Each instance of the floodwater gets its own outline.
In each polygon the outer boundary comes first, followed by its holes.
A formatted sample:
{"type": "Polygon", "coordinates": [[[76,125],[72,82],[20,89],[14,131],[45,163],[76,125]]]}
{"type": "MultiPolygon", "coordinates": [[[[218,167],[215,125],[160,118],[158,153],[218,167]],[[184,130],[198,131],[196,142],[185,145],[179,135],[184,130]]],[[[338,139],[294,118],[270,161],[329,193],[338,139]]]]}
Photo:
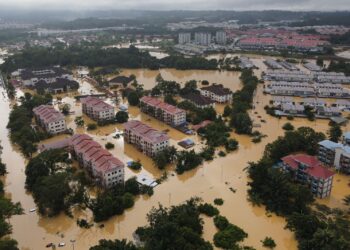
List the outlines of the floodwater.
{"type": "MultiPolygon", "coordinates": [[[[6,178],[6,190],[8,194],[15,202],[20,201],[25,211],[25,215],[15,216],[10,220],[13,227],[13,236],[19,243],[21,249],[32,249],[36,250],[45,249],[45,245],[50,242],[58,243],[63,241],[67,244],[65,248],[71,249],[70,240],[75,240],[74,248],[84,250],[97,243],[99,239],[105,238],[109,239],[122,238],[132,239],[132,235],[136,228],[146,224],[146,215],[152,207],[156,206],[160,203],[166,206],[178,204],[194,196],[201,197],[203,201],[212,203],[215,198],[223,198],[224,205],[219,207],[221,214],[227,217],[229,221],[244,229],[250,235],[243,244],[252,246],[258,249],[262,249],[261,240],[268,236],[272,237],[277,243],[277,249],[297,249],[297,243],[291,231],[284,229],[286,221],[281,217],[267,213],[264,207],[254,207],[247,200],[247,175],[244,170],[250,161],[257,161],[262,155],[265,145],[283,134],[282,125],[287,122],[286,118],[278,119],[268,116],[262,108],[269,102],[270,97],[262,93],[263,86],[259,84],[254,101],[255,109],[250,112],[255,124],[262,126],[256,129],[267,136],[260,144],[251,143],[251,137],[232,134],[239,142],[239,149],[223,158],[217,156],[213,161],[204,163],[201,167],[180,175],[175,174],[172,166],[167,169],[168,179],[156,187],[153,197],[143,196],[138,197],[133,208],[129,209],[121,216],[116,216],[103,223],[105,228],[100,228],[96,225],[89,229],[81,229],[76,224],[76,218],[92,219],[90,211],[74,211],[74,220],[62,214],[54,218],[42,218],[36,213],[29,213],[29,209],[34,208],[35,204],[31,195],[24,190],[25,177],[24,170],[26,162],[17,149],[9,142],[8,133],[6,128],[7,118],[10,111],[10,101],[0,95],[0,106],[3,118],[0,122],[1,133],[0,137],[3,148],[3,160],[7,165],[9,173],[6,178]],[[235,189],[233,193],[229,188],[235,189]]],[[[114,139],[113,134],[117,130],[123,129],[121,125],[111,125],[92,131],[87,131],[83,128],[76,128],[73,117],[81,115],[81,104],[75,101],[72,93],[63,97],[62,102],[71,104],[71,110],[76,113],[67,117],[68,127],[75,129],[79,133],[87,132],[103,145],[108,141],[114,143],[116,147],[110,151],[124,162],[131,160],[140,160],[143,166],[141,171],[155,178],[159,178],[163,173],[154,166],[151,159],[145,156],[130,145],[123,142],[123,138],[114,139]]],[[[141,70],[124,70],[124,74],[135,74],[139,83],[143,83],[146,89],[152,88],[155,83],[154,79],[160,71],[164,79],[184,82],[193,79],[221,83],[233,90],[240,89],[239,73],[235,72],[200,71],[196,70],[182,71],[170,69],[163,69],[159,71],[141,70]]],[[[172,145],[176,145],[178,141],[187,138],[193,138],[196,143],[195,149],[199,150],[203,146],[195,135],[187,136],[148,116],[139,112],[138,108],[130,107],[129,112],[131,119],[138,119],[160,130],[168,130],[172,145]]],[[[333,191],[329,198],[322,200],[322,203],[335,207],[340,206],[342,197],[350,193],[348,186],[349,177],[336,174],[333,191]]],[[[299,118],[290,121],[295,127],[309,126],[318,131],[325,132],[328,128],[328,120],[322,120],[312,122],[299,118]]],[[[211,219],[204,216],[204,238],[212,242],[213,235],[216,231],[211,219]]],[[[82,83],[78,93],[98,92],[86,83],[82,83]]],[[[265,67],[260,59],[254,59],[260,68],[256,73],[260,73],[265,67]]],[[[139,173],[126,168],[126,178],[139,173]]],[[[66,137],[61,135],[46,141],[54,141],[66,137]]],[[[217,105],[217,109],[222,112],[224,105],[217,105]]],[[[84,116],[86,124],[93,121],[84,116]]],[[[114,100],[106,100],[112,104],[114,100]]]]}
{"type": "Polygon", "coordinates": [[[338,56],[346,59],[350,59],[350,50],[345,50],[347,51],[343,51],[336,54],[338,56]]]}

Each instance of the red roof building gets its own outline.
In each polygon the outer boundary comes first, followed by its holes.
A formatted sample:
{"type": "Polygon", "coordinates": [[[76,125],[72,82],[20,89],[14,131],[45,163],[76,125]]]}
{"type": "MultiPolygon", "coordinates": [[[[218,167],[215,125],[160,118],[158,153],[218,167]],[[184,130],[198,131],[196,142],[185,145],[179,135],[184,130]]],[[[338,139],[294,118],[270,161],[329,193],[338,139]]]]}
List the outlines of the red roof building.
{"type": "Polygon", "coordinates": [[[177,107],[164,102],[156,98],[149,96],[145,96],[140,99],[140,103],[141,111],[150,115],[170,125],[174,126],[178,126],[184,124],[186,121],[186,111],[177,107]]]}
{"type": "Polygon", "coordinates": [[[63,114],[56,110],[53,106],[47,105],[41,105],[33,109],[34,116],[37,122],[41,127],[45,129],[45,131],[51,134],[56,134],[64,132],[67,130],[65,119],[63,115],[63,114]]]}
{"type": "Polygon", "coordinates": [[[307,183],[310,187],[311,191],[316,197],[320,198],[324,198],[330,195],[332,187],[334,172],[325,167],[317,158],[317,157],[304,154],[287,155],[281,159],[282,163],[282,168],[286,171],[290,172],[295,179],[296,180],[303,183],[307,183]]]}
{"type": "Polygon", "coordinates": [[[109,121],[114,119],[115,117],[115,111],[113,106],[107,103],[96,97],[90,96],[87,97],[82,99],[81,100],[83,113],[84,113],[92,119],[98,121],[109,121]]]}

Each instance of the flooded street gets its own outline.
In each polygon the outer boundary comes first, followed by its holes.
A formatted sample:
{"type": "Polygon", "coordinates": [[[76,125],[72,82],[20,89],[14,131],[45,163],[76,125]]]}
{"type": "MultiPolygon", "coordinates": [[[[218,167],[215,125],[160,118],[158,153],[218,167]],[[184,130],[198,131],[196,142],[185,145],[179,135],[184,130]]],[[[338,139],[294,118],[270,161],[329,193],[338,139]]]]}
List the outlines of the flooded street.
{"type": "MultiPolygon", "coordinates": [[[[206,202],[213,203],[214,198],[220,198],[224,199],[224,204],[219,207],[220,213],[228,218],[230,222],[244,229],[249,235],[244,244],[263,250],[261,242],[267,235],[275,240],[278,249],[285,249],[292,250],[297,249],[297,243],[292,232],[284,229],[286,223],[283,218],[272,214],[267,214],[263,207],[253,207],[247,200],[248,179],[245,170],[248,162],[260,160],[266,143],[271,142],[284,133],[281,127],[287,122],[287,118],[277,119],[266,114],[264,108],[269,102],[270,96],[263,94],[263,86],[259,84],[254,101],[255,109],[249,112],[255,124],[262,125],[257,130],[266,135],[262,142],[257,144],[252,143],[250,137],[232,134],[239,142],[239,149],[223,158],[217,156],[213,161],[204,163],[201,167],[177,176],[173,171],[173,167],[168,168],[168,179],[154,189],[154,195],[150,197],[141,196],[136,199],[134,207],[128,210],[121,216],[115,216],[103,223],[105,228],[100,228],[95,224],[91,229],[81,229],[76,224],[76,218],[84,218],[91,219],[90,211],[75,211],[74,218],[70,218],[63,214],[54,218],[41,218],[37,213],[29,213],[29,209],[34,208],[35,204],[31,195],[24,189],[25,177],[24,170],[26,161],[15,147],[10,143],[6,126],[10,109],[10,101],[1,95],[0,102],[1,116],[0,127],[2,132],[0,138],[3,149],[3,162],[7,164],[8,172],[6,179],[6,191],[14,202],[20,201],[25,211],[24,215],[11,217],[11,223],[13,227],[13,236],[19,243],[20,248],[24,250],[29,249],[38,250],[45,249],[45,245],[50,242],[56,243],[61,242],[67,243],[65,249],[73,249],[70,240],[75,240],[74,249],[85,250],[98,243],[98,240],[104,238],[108,239],[123,238],[132,239],[132,235],[138,226],[146,225],[146,215],[152,207],[156,206],[160,203],[166,206],[178,204],[194,196],[200,197],[206,202]]],[[[132,146],[124,143],[123,138],[115,139],[113,135],[117,129],[122,129],[122,125],[111,125],[92,131],[87,131],[83,128],[76,128],[73,117],[82,115],[80,102],[75,102],[72,93],[63,97],[62,102],[71,104],[71,109],[75,114],[67,117],[67,125],[80,133],[88,133],[103,146],[107,142],[115,143],[115,148],[111,152],[125,163],[130,160],[140,160],[143,166],[141,171],[158,179],[163,173],[154,166],[152,160],[138,151],[132,146]]],[[[135,74],[139,84],[144,84],[144,89],[151,89],[155,84],[155,78],[160,72],[165,80],[173,80],[183,84],[189,80],[207,80],[211,83],[220,83],[234,91],[240,89],[239,72],[190,70],[186,71],[181,71],[173,69],[162,69],[158,71],[153,71],[145,69],[123,69],[122,74],[126,75],[135,74]]],[[[140,114],[139,109],[135,107],[129,107],[130,118],[141,120],[159,130],[169,130],[168,134],[171,138],[171,144],[175,146],[180,139],[191,138],[197,143],[196,150],[204,146],[195,135],[187,136],[144,114],[140,114]]],[[[350,177],[337,174],[334,179],[333,190],[329,198],[322,200],[322,203],[333,207],[341,206],[341,201],[345,195],[350,194],[348,184],[350,177]]],[[[328,120],[319,120],[312,122],[305,119],[297,118],[290,122],[296,127],[308,126],[325,133],[328,129],[328,120]]],[[[211,218],[203,217],[205,222],[204,229],[204,238],[212,242],[216,230],[211,218]]],[[[258,66],[257,74],[266,69],[260,56],[252,59],[258,66]]],[[[78,92],[88,94],[93,88],[85,81],[78,92]]],[[[126,179],[140,172],[126,168],[126,179]]],[[[62,135],[50,139],[45,142],[62,139],[66,135],[62,135]]],[[[222,113],[223,105],[217,105],[217,109],[222,113]]],[[[84,116],[85,124],[92,121],[84,116]]]]}

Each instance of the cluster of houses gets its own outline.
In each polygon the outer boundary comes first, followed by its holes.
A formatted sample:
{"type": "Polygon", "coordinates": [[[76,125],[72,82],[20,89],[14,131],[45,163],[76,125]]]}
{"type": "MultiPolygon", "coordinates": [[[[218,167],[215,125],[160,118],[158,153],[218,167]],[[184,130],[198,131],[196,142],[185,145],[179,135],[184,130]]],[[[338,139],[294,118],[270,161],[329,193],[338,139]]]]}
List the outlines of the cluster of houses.
{"type": "Polygon", "coordinates": [[[315,97],[315,96],[323,98],[339,98],[346,99],[350,98],[350,90],[344,87],[340,84],[330,84],[322,83],[324,84],[314,83],[302,82],[296,81],[298,82],[280,81],[274,81],[268,84],[265,84],[264,92],[268,93],[272,95],[290,96],[309,97],[315,97]]]}
{"type": "Polygon", "coordinates": [[[345,75],[344,73],[338,72],[322,72],[316,71],[308,73],[301,71],[287,71],[281,70],[282,66],[281,68],[275,68],[278,70],[269,70],[263,74],[263,79],[269,81],[275,81],[298,82],[312,82],[312,81],[317,83],[342,84],[350,83],[350,77],[345,75]]]}
{"type": "Polygon", "coordinates": [[[51,67],[31,69],[20,69],[12,73],[12,78],[20,82],[20,84],[26,87],[32,88],[41,93],[47,92],[48,93],[53,93],[55,94],[65,92],[71,90],[75,90],[79,88],[79,83],[73,80],[73,75],[69,72],[58,66],[54,66],[56,67],[51,67]]]}
{"type": "Polygon", "coordinates": [[[285,96],[274,96],[271,101],[273,106],[277,109],[275,112],[277,115],[298,116],[306,116],[305,111],[307,107],[311,108],[311,109],[315,110],[315,116],[319,118],[326,118],[337,117],[341,116],[341,111],[350,108],[350,101],[346,100],[338,100],[334,103],[327,106],[327,104],[324,100],[316,98],[304,98],[298,102],[295,102],[293,98],[285,96]]]}

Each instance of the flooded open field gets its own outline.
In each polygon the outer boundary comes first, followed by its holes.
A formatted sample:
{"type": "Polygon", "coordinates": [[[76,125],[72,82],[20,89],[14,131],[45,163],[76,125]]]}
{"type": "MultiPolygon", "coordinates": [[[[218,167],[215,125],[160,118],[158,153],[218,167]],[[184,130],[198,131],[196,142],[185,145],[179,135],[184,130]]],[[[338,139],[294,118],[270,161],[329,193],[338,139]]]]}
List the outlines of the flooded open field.
{"type": "MultiPolygon", "coordinates": [[[[99,239],[105,238],[109,239],[122,238],[132,239],[132,235],[136,228],[146,224],[146,215],[152,207],[156,206],[160,203],[166,206],[178,204],[194,196],[201,197],[203,201],[213,203],[214,198],[223,198],[224,204],[218,208],[222,215],[226,216],[231,222],[244,229],[249,235],[244,244],[262,249],[261,240],[268,236],[272,237],[275,241],[278,249],[297,250],[297,243],[291,231],[284,229],[285,221],[282,217],[267,213],[264,207],[254,207],[247,199],[248,179],[245,170],[248,162],[258,160],[262,155],[265,145],[283,134],[282,126],[287,122],[287,118],[277,119],[266,114],[263,107],[269,103],[271,97],[263,94],[263,86],[259,84],[254,101],[255,108],[249,112],[255,124],[261,125],[257,130],[266,135],[262,142],[257,144],[251,143],[251,137],[233,134],[230,135],[239,141],[239,150],[229,154],[225,157],[216,157],[212,162],[206,162],[200,167],[192,171],[187,172],[182,175],[176,175],[171,166],[167,169],[168,179],[156,187],[153,196],[141,196],[136,199],[134,207],[128,210],[121,216],[116,216],[103,223],[105,228],[101,228],[96,225],[89,229],[81,229],[76,224],[76,218],[92,219],[90,211],[75,210],[73,219],[62,214],[54,218],[43,218],[35,213],[29,213],[29,209],[34,208],[35,204],[30,193],[26,192],[24,187],[25,177],[24,169],[27,162],[15,147],[10,143],[6,127],[7,119],[12,103],[2,94],[0,94],[0,105],[1,113],[0,128],[2,132],[0,138],[3,149],[2,159],[7,165],[9,173],[6,178],[6,192],[15,202],[20,201],[25,211],[24,215],[11,217],[11,223],[13,227],[13,236],[19,243],[20,248],[24,250],[31,249],[36,250],[45,249],[45,245],[50,242],[66,242],[66,249],[71,249],[70,240],[75,240],[74,249],[84,250],[97,243],[99,239]],[[232,192],[229,188],[233,188],[237,192],[232,192]]],[[[69,103],[74,114],[67,117],[67,125],[78,133],[88,133],[97,141],[103,145],[107,142],[115,143],[115,147],[111,152],[125,163],[130,160],[140,160],[143,166],[141,171],[155,178],[159,178],[163,173],[154,166],[151,159],[142,154],[129,144],[125,144],[122,137],[118,139],[113,138],[116,129],[121,130],[123,125],[112,125],[101,127],[94,131],[87,131],[83,128],[76,128],[73,117],[82,115],[80,102],[75,101],[73,93],[62,96],[62,102],[69,103]]],[[[135,74],[139,83],[144,85],[145,89],[151,89],[155,84],[155,78],[160,72],[164,79],[177,81],[183,84],[187,81],[192,79],[220,83],[233,90],[240,89],[239,72],[202,71],[198,70],[181,71],[172,69],[163,69],[156,71],[141,69],[136,70],[124,69],[123,74],[135,74]]],[[[196,135],[188,136],[171,128],[163,123],[140,112],[137,107],[129,107],[130,119],[138,119],[160,130],[168,130],[172,145],[185,138],[192,138],[196,143],[195,150],[203,147],[196,135]]],[[[341,201],[344,196],[350,194],[348,184],[350,177],[336,174],[332,193],[330,197],[320,202],[333,207],[341,206],[341,201]]],[[[325,133],[328,129],[328,120],[318,120],[313,122],[300,118],[290,121],[295,127],[308,126],[325,133]]],[[[216,230],[211,219],[204,217],[204,238],[212,242],[213,236],[216,230]]],[[[97,91],[86,82],[82,82],[79,92],[85,94],[97,91]]],[[[260,67],[255,73],[260,76],[261,71],[266,70],[261,58],[257,57],[252,60],[260,67]]],[[[139,173],[126,168],[126,179],[139,173]]],[[[63,139],[66,135],[62,135],[46,140],[49,142],[63,139]]],[[[217,105],[217,110],[222,112],[224,105],[217,105]]],[[[84,116],[86,123],[92,122],[84,116]]],[[[107,101],[113,104],[113,99],[107,101]]]]}

